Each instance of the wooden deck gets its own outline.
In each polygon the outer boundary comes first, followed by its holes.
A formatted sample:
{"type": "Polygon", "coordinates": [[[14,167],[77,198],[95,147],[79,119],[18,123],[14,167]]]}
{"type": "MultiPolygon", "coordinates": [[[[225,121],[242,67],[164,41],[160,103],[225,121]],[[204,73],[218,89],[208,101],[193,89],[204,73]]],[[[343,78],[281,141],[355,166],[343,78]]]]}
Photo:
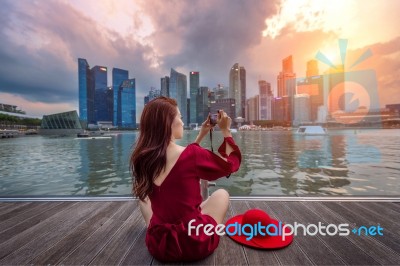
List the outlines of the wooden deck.
{"type": "MultiPolygon", "coordinates": [[[[100,265],[125,265],[162,264],[151,257],[144,244],[145,234],[145,227],[136,201],[88,201],[76,202],[51,201],[47,202],[0,202],[0,265],[44,264],[85,265],[89,264],[100,265]]],[[[400,203],[384,202],[297,202],[240,200],[231,202],[228,217],[242,213],[251,208],[260,208],[268,212],[271,216],[291,224],[295,222],[306,224],[321,222],[327,224],[349,223],[351,228],[363,225],[379,225],[384,228],[382,236],[357,236],[353,234],[349,236],[296,236],[292,245],[284,249],[271,251],[263,251],[247,248],[237,244],[225,236],[221,237],[220,245],[212,255],[194,264],[211,265],[400,265],[400,203]]]]}

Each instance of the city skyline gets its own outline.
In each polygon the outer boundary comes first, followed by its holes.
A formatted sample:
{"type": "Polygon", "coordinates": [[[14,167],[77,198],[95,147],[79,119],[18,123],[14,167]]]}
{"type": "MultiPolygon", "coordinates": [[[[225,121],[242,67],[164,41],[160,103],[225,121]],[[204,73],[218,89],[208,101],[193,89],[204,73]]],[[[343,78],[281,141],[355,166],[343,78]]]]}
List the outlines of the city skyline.
{"type": "MultiPolygon", "coordinates": [[[[139,1],[114,3],[105,1],[90,2],[68,1],[39,2],[21,1],[4,1],[1,13],[4,26],[0,31],[0,35],[4,42],[0,50],[1,65],[0,70],[0,102],[16,105],[31,115],[42,115],[78,109],[78,83],[76,58],[85,58],[90,62],[96,62],[105,66],[125,69],[136,79],[137,99],[143,99],[151,86],[160,89],[160,78],[168,75],[170,67],[188,76],[191,71],[201,72],[199,85],[213,88],[220,84],[229,85],[229,69],[237,61],[246,68],[247,82],[247,99],[258,95],[258,80],[269,81],[275,96],[277,91],[276,77],[279,73],[282,59],[293,54],[293,71],[298,78],[306,76],[306,65],[320,51],[324,53],[336,64],[340,61],[337,39],[348,38],[349,61],[370,47],[373,56],[357,68],[376,70],[381,105],[395,103],[400,87],[398,51],[400,36],[396,27],[400,21],[395,11],[400,8],[400,2],[358,1],[339,1],[333,5],[323,1],[268,1],[251,6],[243,2],[226,3],[222,0],[215,2],[204,1],[194,4],[197,10],[194,14],[192,4],[184,1],[175,3],[174,16],[168,16],[168,1],[157,1],[150,3],[139,1]],[[337,19],[339,13],[342,20],[337,19]]],[[[324,73],[329,67],[319,62],[319,73],[324,73]]],[[[138,100],[137,113],[140,114],[143,107],[142,101],[138,100]]],[[[111,72],[107,80],[111,80],[111,72]]]]}

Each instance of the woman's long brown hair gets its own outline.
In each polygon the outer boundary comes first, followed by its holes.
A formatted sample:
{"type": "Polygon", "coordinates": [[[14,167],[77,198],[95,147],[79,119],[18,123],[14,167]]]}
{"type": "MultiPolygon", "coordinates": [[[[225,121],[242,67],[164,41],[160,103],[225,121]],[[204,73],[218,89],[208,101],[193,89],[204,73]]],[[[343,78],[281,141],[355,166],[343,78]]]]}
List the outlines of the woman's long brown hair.
{"type": "Polygon", "coordinates": [[[177,102],[173,99],[165,97],[159,97],[146,104],[143,110],[140,121],[140,133],[134,149],[130,158],[130,169],[132,173],[133,188],[132,189],[133,194],[143,201],[152,192],[152,185],[155,179],[166,166],[166,151],[171,139],[172,133],[171,126],[178,112],[177,106],[177,102]]]}

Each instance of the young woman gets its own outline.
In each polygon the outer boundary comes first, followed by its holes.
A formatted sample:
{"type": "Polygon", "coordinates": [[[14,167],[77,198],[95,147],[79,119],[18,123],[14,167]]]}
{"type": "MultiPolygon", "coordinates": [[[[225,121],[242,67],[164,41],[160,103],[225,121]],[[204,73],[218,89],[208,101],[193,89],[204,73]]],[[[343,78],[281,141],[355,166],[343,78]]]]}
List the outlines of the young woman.
{"type": "Polygon", "coordinates": [[[217,123],[224,137],[224,141],[218,149],[220,156],[199,146],[200,142],[212,128],[209,120],[204,122],[195,142],[185,147],[177,145],[174,141],[183,137],[183,124],[181,114],[174,99],[163,97],[159,97],[148,103],[144,108],[140,122],[140,133],[130,160],[130,166],[133,176],[133,193],[140,199],[140,207],[147,226],[146,244],[150,254],[160,261],[191,261],[201,259],[211,254],[219,244],[219,236],[215,234],[208,236],[201,229],[197,235],[193,230],[189,236],[188,227],[189,220],[195,219],[191,226],[211,224],[215,226],[223,222],[229,203],[229,194],[223,189],[216,190],[207,200],[202,202],[200,190],[200,179],[215,180],[238,170],[241,162],[241,154],[230,133],[231,118],[221,110],[218,116],[217,123]]]}

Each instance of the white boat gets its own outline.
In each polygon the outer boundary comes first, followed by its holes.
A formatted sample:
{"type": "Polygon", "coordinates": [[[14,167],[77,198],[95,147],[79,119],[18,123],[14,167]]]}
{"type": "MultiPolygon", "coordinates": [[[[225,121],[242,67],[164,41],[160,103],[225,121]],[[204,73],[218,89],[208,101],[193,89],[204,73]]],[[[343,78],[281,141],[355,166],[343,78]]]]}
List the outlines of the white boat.
{"type": "Polygon", "coordinates": [[[0,138],[11,138],[18,137],[20,135],[18,130],[0,130],[0,138]]]}
{"type": "Polygon", "coordinates": [[[327,133],[326,129],[321,127],[322,126],[301,126],[297,129],[296,134],[299,135],[327,135],[327,133]]]}
{"type": "Polygon", "coordinates": [[[84,137],[76,137],[75,139],[79,140],[92,139],[110,139],[113,137],[109,136],[88,136],[84,137]]]}

